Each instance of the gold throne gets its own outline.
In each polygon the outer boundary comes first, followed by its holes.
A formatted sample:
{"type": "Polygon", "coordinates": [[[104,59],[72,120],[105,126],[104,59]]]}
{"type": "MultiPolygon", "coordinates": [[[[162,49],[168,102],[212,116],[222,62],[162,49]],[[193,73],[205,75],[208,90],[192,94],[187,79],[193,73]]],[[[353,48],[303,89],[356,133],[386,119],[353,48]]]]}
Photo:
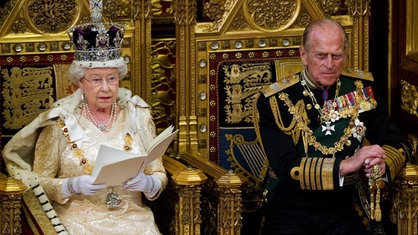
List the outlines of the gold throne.
{"type": "MultiPolygon", "coordinates": [[[[158,200],[149,204],[156,215],[157,223],[164,234],[250,234],[249,225],[262,199],[260,184],[263,180],[268,163],[255,137],[251,115],[254,98],[262,86],[299,70],[301,66],[298,55],[303,29],[311,20],[328,17],[338,20],[345,28],[351,44],[348,66],[365,70],[369,70],[369,23],[370,9],[368,0],[329,1],[307,0],[201,0],[104,0],[104,16],[109,20],[123,23],[127,29],[121,52],[129,62],[129,74],[121,85],[127,87],[150,103],[158,130],[162,130],[173,122],[180,130],[178,137],[163,160],[170,179],[168,187],[158,200]]],[[[55,100],[71,93],[74,89],[66,79],[66,72],[72,60],[72,49],[66,34],[67,28],[89,19],[89,0],[64,0],[58,8],[53,1],[31,0],[12,0],[0,5],[0,74],[2,89],[1,146],[15,133],[55,100]],[[57,11],[42,11],[51,7],[57,11]],[[28,92],[18,93],[21,89],[28,92]]],[[[23,202],[25,187],[21,182],[3,175],[0,180],[0,196],[2,200],[0,216],[2,234],[20,234],[28,229],[37,234],[49,234],[52,230],[45,218],[33,217],[32,206],[23,202]]],[[[392,200],[393,207],[392,219],[398,226],[398,234],[417,234],[418,221],[416,213],[418,209],[417,197],[418,183],[416,162],[410,162],[398,177],[392,200]]],[[[405,84],[405,102],[414,104],[413,87],[405,84]]],[[[254,220],[261,226],[261,220],[254,220]]]]}

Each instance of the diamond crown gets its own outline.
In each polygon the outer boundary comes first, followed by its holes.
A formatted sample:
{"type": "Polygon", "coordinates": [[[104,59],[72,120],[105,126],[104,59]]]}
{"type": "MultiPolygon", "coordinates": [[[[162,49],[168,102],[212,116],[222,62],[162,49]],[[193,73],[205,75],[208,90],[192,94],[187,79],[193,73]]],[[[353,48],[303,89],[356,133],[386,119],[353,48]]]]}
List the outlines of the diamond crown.
{"type": "Polygon", "coordinates": [[[105,23],[101,22],[102,17],[101,12],[102,4],[101,6],[101,1],[91,1],[91,18],[92,22],[78,25],[68,30],[68,34],[72,43],[73,43],[75,50],[75,61],[87,61],[85,62],[97,61],[101,62],[105,61],[116,60],[121,57],[121,45],[124,37],[125,29],[121,24],[115,23],[105,23]]]}

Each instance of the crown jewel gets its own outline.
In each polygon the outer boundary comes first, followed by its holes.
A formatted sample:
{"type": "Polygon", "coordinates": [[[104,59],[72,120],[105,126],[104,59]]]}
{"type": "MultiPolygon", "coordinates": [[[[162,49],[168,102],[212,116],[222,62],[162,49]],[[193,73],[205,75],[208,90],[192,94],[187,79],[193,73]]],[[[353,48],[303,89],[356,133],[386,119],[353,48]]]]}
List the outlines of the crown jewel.
{"type": "MultiPolygon", "coordinates": [[[[101,22],[102,18],[102,0],[90,0],[91,16],[91,23],[79,24],[68,30],[69,37],[75,48],[75,61],[79,62],[93,62],[97,64],[97,62],[107,62],[116,60],[117,61],[121,60],[121,45],[124,35],[125,29],[121,24],[115,23],[105,23],[101,22]]],[[[90,67],[92,67],[92,63],[90,63],[90,67]]]]}

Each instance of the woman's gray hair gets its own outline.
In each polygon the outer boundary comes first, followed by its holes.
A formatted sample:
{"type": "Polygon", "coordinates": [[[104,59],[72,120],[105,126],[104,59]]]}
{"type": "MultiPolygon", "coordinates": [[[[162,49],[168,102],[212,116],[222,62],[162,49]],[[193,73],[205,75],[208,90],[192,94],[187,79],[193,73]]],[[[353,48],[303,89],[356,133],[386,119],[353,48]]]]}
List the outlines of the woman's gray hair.
{"type": "Polygon", "coordinates": [[[121,80],[125,77],[128,72],[128,68],[126,63],[121,63],[116,67],[111,66],[107,67],[88,67],[80,66],[80,64],[76,62],[74,62],[70,65],[69,70],[69,77],[70,81],[74,84],[78,84],[79,80],[84,77],[87,69],[96,68],[117,68],[119,73],[119,76],[121,80]]]}

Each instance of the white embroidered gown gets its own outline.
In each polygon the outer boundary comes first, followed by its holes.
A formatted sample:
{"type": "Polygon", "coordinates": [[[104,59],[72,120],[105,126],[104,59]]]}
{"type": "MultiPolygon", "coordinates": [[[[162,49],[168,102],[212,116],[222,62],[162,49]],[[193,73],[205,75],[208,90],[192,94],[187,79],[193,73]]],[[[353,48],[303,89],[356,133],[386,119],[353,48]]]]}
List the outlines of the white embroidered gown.
{"type": "MultiPolygon", "coordinates": [[[[38,139],[35,156],[34,170],[40,177],[40,181],[59,218],[69,234],[122,234],[126,235],[133,234],[149,235],[160,234],[154,220],[152,211],[147,207],[143,205],[141,193],[128,191],[119,186],[114,187],[114,191],[118,193],[122,201],[120,207],[116,209],[109,209],[106,204],[106,198],[111,189],[109,187],[92,196],[74,195],[67,198],[61,198],[61,187],[67,187],[61,184],[64,178],[74,177],[86,174],[85,170],[80,164],[81,159],[76,157],[73,150],[64,137],[63,132],[58,125],[51,125],[44,128],[38,139]]],[[[80,115],[77,121],[84,132],[84,140],[79,147],[84,151],[87,162],[94,163],[100,144],[104,144],[116,148],[123,149],[125,144],[124,137],[124,130],[126,118],[126,111],[121,111],[115,124],[109,133],[103,133],[88,120],[80,115]]],[[[166,175],[160,158],[146,166],[145,173],[157,175],[161,179],[163,187],[166,183],[166,175]]],[[[145,143],[137,133],[133,136],[132,147],[132,152],[145,153],[145,143]]]]}

